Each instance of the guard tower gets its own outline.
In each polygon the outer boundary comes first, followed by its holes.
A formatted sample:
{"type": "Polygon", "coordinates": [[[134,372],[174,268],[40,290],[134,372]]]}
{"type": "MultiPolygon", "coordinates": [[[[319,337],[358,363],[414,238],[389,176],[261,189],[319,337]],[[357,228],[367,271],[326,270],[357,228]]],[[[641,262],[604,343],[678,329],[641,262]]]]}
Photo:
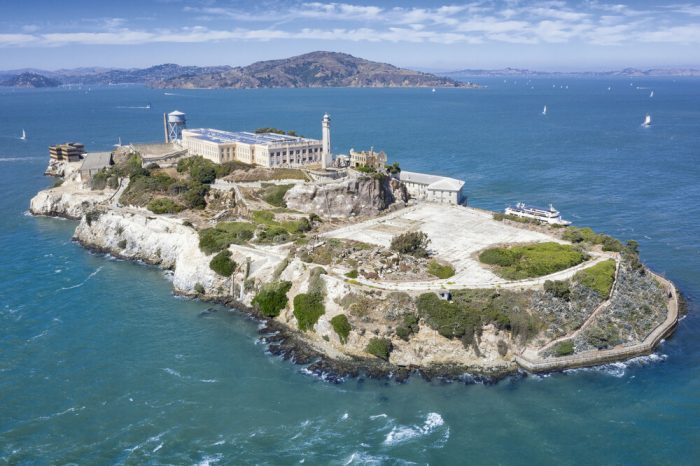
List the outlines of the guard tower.
{"type": "Polygon", "coordinates": [[[329,115],[325,113],[322,120],[322,167],[325,171],[332,162],[331,148],[330,133],[330,122],[331,120],[329,115]]]}
{"type": "Polygon", "coordinates": [[[166,142],[171,142],[180,141],[182,137],[182,131],[186,126],[186,114],[176,110],[167,114],[167,119],[164,113],[164,125],[166,140],[166,142]]]}

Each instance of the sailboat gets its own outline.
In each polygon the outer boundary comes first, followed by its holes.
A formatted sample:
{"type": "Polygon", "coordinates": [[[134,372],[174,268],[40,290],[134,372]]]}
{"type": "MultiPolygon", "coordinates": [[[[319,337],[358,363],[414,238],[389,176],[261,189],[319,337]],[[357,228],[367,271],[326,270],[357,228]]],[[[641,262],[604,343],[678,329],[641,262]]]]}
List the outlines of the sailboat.
{"type": "Polygon", "coordinates": [[[122,141],[120,136],[118,139],[118,144],[115,144],[114,147],[122,147],[122,141]]]}
{"type": "Polygon", "coordinates": [[[147,109],[151,109],[151,106],[150,101],[145,108],[147,109]]]}
{"type": "Polygon", "coordinates": [[[654,93],[653,89],[650,93],[649,97],[652,98],[654,97],[654,93]]]}
{"type": "Polygon", "coordinates": [[[650,114],[647,113],[645,117],[644,121],[642,124],[643,127],[647,127],[651,126],[651,118],[650,114]]]}
{"type": "Polygon", "coordinates": [[[22,134],[20,138],[22,140],[27,140],[27,136],[25,131],[26,130],[22,129],[22,134]]]}
{"type": "Polygon", "coordinates": [[[545,115],[546,117],[547,113],[547,106],[545,105],[542,112],[542,115],[545,115]]]}

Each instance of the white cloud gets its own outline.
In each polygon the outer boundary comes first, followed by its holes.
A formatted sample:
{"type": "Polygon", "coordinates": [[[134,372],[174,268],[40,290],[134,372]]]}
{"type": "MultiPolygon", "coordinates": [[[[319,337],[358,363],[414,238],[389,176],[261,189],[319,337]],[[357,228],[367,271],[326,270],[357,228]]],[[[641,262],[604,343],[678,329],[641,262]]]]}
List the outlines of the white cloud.
{"type": "Polygon", "coordinates": [[[162,29],[142,29],[127,26],[128,22],[122,18],[99,18],[84,21],[78,31],[74,25],[43,34],[31,23],[20,28],[22,32],[0,34],[0,46],[58,46],[72,44],[112,44],[129,45],[159,42],[190,43],[225,41],[317,40],[330,41],[430,43],[443,44],[501,42],[521,44],[536,44],[582,42],[600,46],[613,46],[638,42],[677,43],[681,44],[700,43],[700,28],[693,15],[700,15],[700,5],[682,4],[660,7],[651,7],[647,10],[634,9],[625,4],[602,3],[597,0],[582,0],[578,3],[541,0],[530,2],[515,0],[481,0],[463,4],[448,4],[425,7],[393,7],[345,2],[306,2],[273,11],[244,10],[205,4],[183,6],[184,17],[190,26],[162,29]],[[203,24],[199,17],[208,20],[203,24]]]}

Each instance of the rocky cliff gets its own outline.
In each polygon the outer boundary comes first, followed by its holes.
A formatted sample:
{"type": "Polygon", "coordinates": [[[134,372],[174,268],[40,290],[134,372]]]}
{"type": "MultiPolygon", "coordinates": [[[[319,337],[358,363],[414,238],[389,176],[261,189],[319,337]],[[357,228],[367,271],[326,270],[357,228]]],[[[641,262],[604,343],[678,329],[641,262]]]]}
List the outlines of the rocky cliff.
{"type": "Polygon", "coordinates": [[[404,186],[400,182],[386,177],[378,178],[367,176],[361,176],[323,184],[298,184],[287,192],[284,199],[287,206],[291,209],[322,216],[347,218],[353,216],[375,215],[395,203],[404,203],[409,199],[404,186]]]}

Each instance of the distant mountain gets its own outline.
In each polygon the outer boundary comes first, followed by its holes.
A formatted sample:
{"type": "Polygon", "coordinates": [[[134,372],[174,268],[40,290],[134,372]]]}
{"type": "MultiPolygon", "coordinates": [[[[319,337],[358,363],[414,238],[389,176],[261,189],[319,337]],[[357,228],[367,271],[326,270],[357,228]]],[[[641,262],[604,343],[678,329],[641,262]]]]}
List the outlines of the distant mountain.
{"type": "Polygon", "coordinates": [[[25,72],[20,74],[10,77],[1,82],[0,85],[4,86],[26,88],[39,88],[56,87],[60,85],[61,81],[33,72],[25,72]]]}
{"type": "Polygon", "coordinates": [[[83,73],[78,70],[62,70],[55,72],[63,77],[63,81],[70,84],[145,84],[149,85],[180,76],[195,76],[206,74],[223,72],[232,69],[228,66],[201,67],[195,66],[182,66],[175,64],[163,64],[141,69],[136,68],[132,69],[109,69],[105,70],[101,69],[86,69],[83,73]]]}
{"type": "Polygon", "coordinates": [[[223,71],[205,74],[190,74],[164,79],[153,84],[158,87],[187,88],[264,88],[279,87],[283,88],[332,87],[477,87],[476,85],[430,74],[396,67],[392,65],[367,60],[343,53],[319,51],[284,59],[257,62],[244,67],[238,67],[223,71]]]}
{"type": "Polygon", "coordinates": [[[569,76],[594,77],[696,77],[700,76],[700,70],[689,68],[654,68],[645,70],[634,68],[626,68],[621,70],[611,71],[550,72],[515,68],[507,68],[491,70],[475,69],[466,69],[448,72],[439,73],[439,75],[453,78],[476,77],[546,77],[569,76]]]}

